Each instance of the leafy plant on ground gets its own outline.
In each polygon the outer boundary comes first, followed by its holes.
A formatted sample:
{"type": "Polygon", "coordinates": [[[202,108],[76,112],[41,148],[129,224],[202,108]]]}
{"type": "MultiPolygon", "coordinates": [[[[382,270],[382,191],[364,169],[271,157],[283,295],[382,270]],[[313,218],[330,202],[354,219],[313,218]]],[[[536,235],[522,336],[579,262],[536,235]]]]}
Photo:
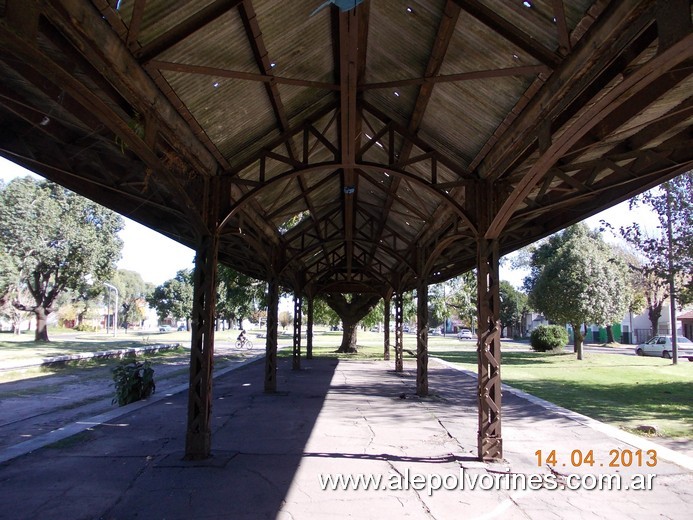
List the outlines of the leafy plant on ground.
{"type": "Polygon", "coordinates": [[[119,406],[124,406],[131,403],[148,397],[155,391],[154,372],[149,361],[140,362],[134,360],[132,361],[123,361],[118,366],[113,369],[113,377],[116,394],[112,402],[114,404],[117,402],[119,406]]]}
{"type": "Polygon", "coordinates": [[[568,335],[565,328],[555,325],[542,325],[533,330],[531,334],[530,343],[533,350],[540,352],[548,352],[553,351],[557,352],[562,350],[568,342],[568,335]]]}

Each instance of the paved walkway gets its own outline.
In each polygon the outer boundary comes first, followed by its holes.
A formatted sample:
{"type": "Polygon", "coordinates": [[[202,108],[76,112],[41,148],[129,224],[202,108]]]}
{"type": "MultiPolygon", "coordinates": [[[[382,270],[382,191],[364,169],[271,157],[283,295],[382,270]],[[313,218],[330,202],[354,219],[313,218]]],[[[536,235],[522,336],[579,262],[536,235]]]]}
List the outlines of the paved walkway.
{"type": "Polygon", "coordinates": [[[159,396],[94,421],[81,433],[0,464],[0,519],[220,519],[409,518],[414,519],[501,518],[612,519],[689,518],[693,495],[693,472],[685,467],[691,460],[661,448],[655,467],[647,467],[649,443],[638,461],[641,438],[614,438],[610,430],[530,401],[507,390],[503,393],[505,462],[486,464],[475,461],[477,413],[474,378],[433,360],[430,365],[430,397],[423,399],[414,396],[415,374],[410,364],[402,375],[392,372],[390,363],[317,359],[303,362],[302,371],[291,371],[289,359],[280,360],[278,394],[263,394],[263,362],[252,363],[215,378],[213,417],[213,458],[198,462],[183,461],[187,399],[185,392],[159,396]],[[579,473],[590,488],[599,474],[620,477],[622,486],[652,480],[652,490],[548,490],[547,486],[580,483],[568,474],[579,473]],[[319,478],[339,474],[380,476],[382,489],[322,490],[319,478]],[[555,449],[557,466],[537,465],[537,450],[547,457],[555,449]],[[572,468],[571,457],[586,459],[591,452],[595,464],[572,468]],[[615,456],[622,464],[633,453],[631,467],[607,467],[615,456]]]}

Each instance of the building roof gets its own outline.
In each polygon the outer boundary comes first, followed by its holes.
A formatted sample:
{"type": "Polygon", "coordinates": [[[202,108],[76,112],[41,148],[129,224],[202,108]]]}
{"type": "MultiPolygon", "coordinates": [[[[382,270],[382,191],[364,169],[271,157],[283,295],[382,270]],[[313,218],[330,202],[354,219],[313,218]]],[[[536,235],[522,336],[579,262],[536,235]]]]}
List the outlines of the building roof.
{"type": "Polygon", "coordinates": [[[677,316],[677,321],[689,320],[693,320],[693,310],[688,310],[690,311],[684,312],[682,313],[677,316]]]}
{"type": "Polygon", "coordinates": [[[332,5],[319,9],[323,0],[66,0],[26,4],[7,0],[0,4],[0,154],[193,248],[209,230],[219,231],[220,260],[256,278],[276,277],[287,287],[317,291],[363,292],[413,288],[421,277],[435,283],[475,267],[478,240],[497,240],[502,254],[510,252],[688,170],[693,166],[690,3],[640,0],[531,0],[367,0],[346,11],[332,5]]]}

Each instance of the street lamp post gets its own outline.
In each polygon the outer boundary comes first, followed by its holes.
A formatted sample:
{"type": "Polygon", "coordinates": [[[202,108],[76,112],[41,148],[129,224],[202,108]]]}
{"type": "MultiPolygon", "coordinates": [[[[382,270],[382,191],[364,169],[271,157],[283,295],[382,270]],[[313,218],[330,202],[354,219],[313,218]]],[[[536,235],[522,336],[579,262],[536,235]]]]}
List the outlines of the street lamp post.
{"type": "MultiPolygon", "coordinates": [[[[118,298],[119,296],[117,288],[114,285],[104,282],[104,284],[108,289],[112,289],[115,293],[114,319],[113,334],[115,338],[117,331],[118,309],[118,298]]],[[[108,324],[108,318],[107,321],[108,324]]]]}

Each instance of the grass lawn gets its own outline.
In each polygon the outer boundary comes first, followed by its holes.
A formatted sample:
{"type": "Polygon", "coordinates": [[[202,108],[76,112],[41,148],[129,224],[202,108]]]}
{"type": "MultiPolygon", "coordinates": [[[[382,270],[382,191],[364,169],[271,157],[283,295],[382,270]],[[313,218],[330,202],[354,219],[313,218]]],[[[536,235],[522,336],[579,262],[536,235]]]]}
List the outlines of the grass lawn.
{"type": "MultiPolygon", "coordinates": [[[[656,425],[662,435],[693,439],[693,364],[684,359],[675,366],[667,359],[611,354],[586,353],[584,361],[577,361],[572,354],[554,355],[530,352],[511,352],[504,349],[501,372],[503,382],[566,408],[607,423],[627,429],[633,429],[640,424],[656,425]]],[[[472,350],[432,350],[431,355],[458,364],[462,367],[477,372],[476,352],[472,350]]]]}
{"type": "Polygon", "coordinates": [[[106,335],[102,333],[75,333],[69,334],[59,333],[49,330],[50,342],[33,342],[34,336],[33,332],[16,335],[9,333],[0,333],[0,363],[16,362],[22,360],[37,360],[52,357],[90,352],[140,347],[160,342],[170,343],[178,341],[170,334],[148,333],[131,333],[125,334],[119,330],[119,335],[115,338],[111,335],[106,335]]]}
{"type": "MultiPolygon", "coordinates": [[[[502,379],[505,383],[567,408],[604,422],[628,429],[644,424],[656,425],[662,435],[693,439],[693,363],[683,360],[675,367],[665,359],[614,354],[587,353],[584,361],[577,361],[572,354],[556,355],[530,352],[526,343],[503,341],[502,379]]],[[[159,332],[119,334],[116,339],[95,333],[87,333],[64,337],[51,331],[51,343],[33,343],[33,334],[24,334],[18,337],[0,333],[0,362],[25,358],[42,358],[91,351],[140,346],[160,342],[189,344],[190,332],[159,332]]],[[[358,354],[336,354],[343,333],[317,329],[313,338],[313,356],[328,356],[343,359],[383,359],[383,333],[358,331],[358,354]]],[[[430,354],[475,372],[477,368],[476,349],[473,341],[459,341],[453,336],[430,336],[429,341],[430,354]]],[[[280,356],[291,356],[292,333],[288,327],[286,333],[279,332],[280,356]]],[[[416,349],[415,334],[404,334],[404,359],[411,359],[416,349]]],[[[239,331],[221,331],[215,334],[216,342],[234,342],[239,331]]],[[[262,346],[265,340],[256,336],[263,331],[247,331],[256,348],[262,346]]],[[[305,338],[301,339],[302,354],[305,355],[305,338]]],[[[395,354],[391,348],[391,360],[395,354]]]]}

